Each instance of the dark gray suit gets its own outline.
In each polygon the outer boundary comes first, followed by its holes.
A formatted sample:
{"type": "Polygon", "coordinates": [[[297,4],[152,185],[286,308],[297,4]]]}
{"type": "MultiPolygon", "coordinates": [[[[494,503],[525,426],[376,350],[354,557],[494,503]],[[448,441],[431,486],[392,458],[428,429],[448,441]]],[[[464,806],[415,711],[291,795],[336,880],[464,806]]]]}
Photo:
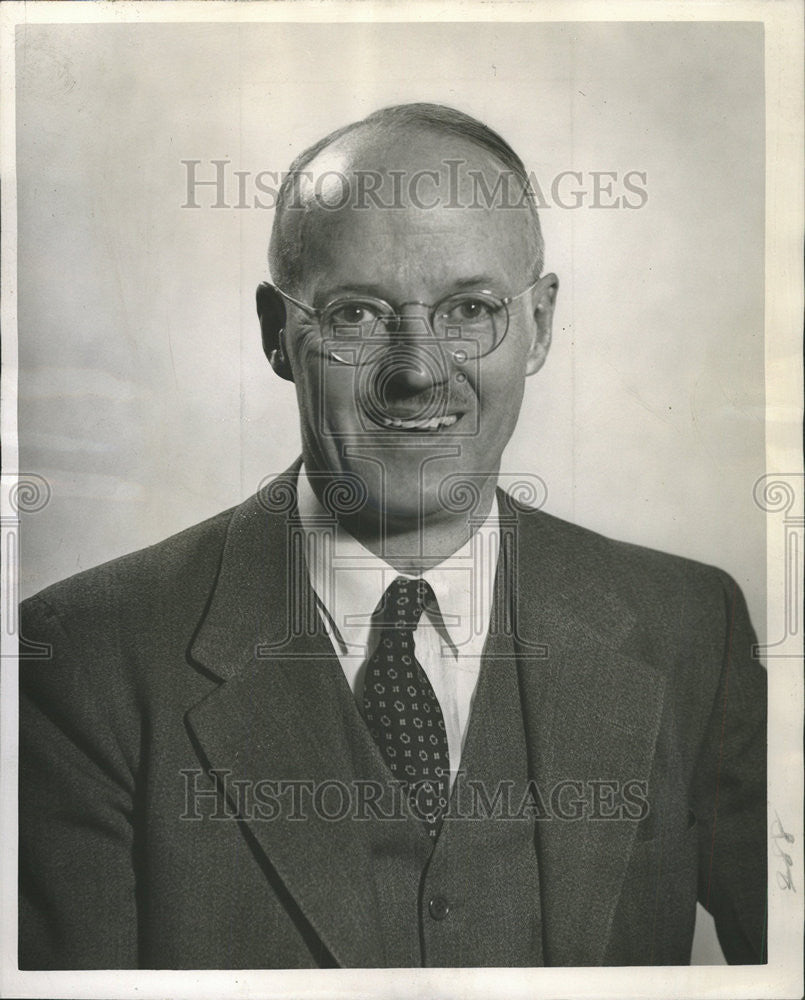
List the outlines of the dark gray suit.
{"type": "MultiPolygon", "coordinates": [[[[239,968],[400,965],[432,961],[417,945],[417,911],[396,940],[382,919],[384,895],[367,863],[373,823],[329,822],[310,811],[301,823],[283,813],[271,819],[240,809],[231,781],[356,779],[375,766],[363,725],[331,645],[309,605],[306,573],[287,545],[295,482],[295,470],[285,476],[285,505],[262,495],[162,543],[58,583],[22,605],[22,633],[28,643],[49,644],[51,655],[21,662],[20,961],[24,968],[239,968]],[[201,795],[188,814],[187,788],[212,789],[206,769],[216,770],[226,798],[201,795]]],[[[766,837],[765,776],[765,672],[750,655],[754,639],[742,597],[731,579],[716,569],[608,539],[520,505],[499,493],[505,538],[498,569],[495,614],[512,625],[513,696],[522,711],[526,772],[546,793],[562,781],[620,780],[646,783],[648,812],[639,822],[552,818],[533,827],[540,899],[516,899],[505,913],[536,912],[542,962],[552,965],[663,964],[688,961],[697,896],[715,917],[722,946],[730,962],[765,962],[766,837]]],[[[467,924],[466,965],[494,963],[496,939],[513,932],[498,918],[467,924]]],[[[427,867],[427,837],[408,819],[406,849],[427,867]]],[[[464,904],[452,919],[483,903],[468,871],[464,904]]],[[[506,857],[488,857],[490,877],[505,870],[506,857]]],[[[482,730],[474,754],[486,753],[482,730]]],[[[495,668],[491,653],[481,672],[495,668]]]]}

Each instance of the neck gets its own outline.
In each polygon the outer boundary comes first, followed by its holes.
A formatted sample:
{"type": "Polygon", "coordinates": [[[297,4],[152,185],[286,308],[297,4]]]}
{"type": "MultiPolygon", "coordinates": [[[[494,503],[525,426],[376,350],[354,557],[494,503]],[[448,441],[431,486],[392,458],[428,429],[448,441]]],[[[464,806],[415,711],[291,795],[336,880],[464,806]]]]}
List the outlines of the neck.
{"type": "Polygon", "coordinates": [[[339,524],[374,554],[383,559],[397,570],[408,575],[418,575],[438,565],[465,545],[488,516],[494,496],[493,486],[472,515],[426,515],[419,522],[386,518],[384,525],[382,516],[373,519],[361,518],[342,519],[339,524]]]}
{"type": "MultiPolygon", "coordinates": [[[[339,525],[371,552],[403,574],[416,576],[438,565],[457,551],[474,535],[489,515],[495,497],[496,477],[490,476],[482,487],[477,502],[470,511],[449,511],[442,509],[432,512],[425,511],[413,516],[404,516],[381,505],[372,507],[369,503],[356,515],[335,512],[339,525]]],[[[323,504],[319,477],[314,477],[310,484],[323,504]]]]}

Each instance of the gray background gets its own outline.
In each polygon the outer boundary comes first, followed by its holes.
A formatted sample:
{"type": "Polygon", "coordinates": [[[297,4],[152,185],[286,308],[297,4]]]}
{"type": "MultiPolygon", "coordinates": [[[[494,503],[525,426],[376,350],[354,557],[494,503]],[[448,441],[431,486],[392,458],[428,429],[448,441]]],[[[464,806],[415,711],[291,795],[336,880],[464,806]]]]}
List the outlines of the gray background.
{"type": "MultiPolygon", "coordinates": [[[[765,516],[752,502],[752,486],[764,470],[764,151],[763,30],[761,24],[282,24],[243,25],[55,25],[18,28],[17,73],[20,469],[47,477],[53,492],[47,507],[23,520],[22,596],[68,575],[164,537],[240,501],[268,474],[282,471],[299,453],[293,386],[276,379],[261,354],[253,287],[267,275],[264,259],[273,212],[258,208],[212,208],[215,191],[200,187],[197,209],[187,208],[186,159],[199,159],[198,177],[214,177],[213,159],[228,160],[226,202],[238,202],[236,170],[247,171],[250,200],[254,173],[285,170],[294,155],[325,132],[389,103],[422,99],[452,104],[488,122],[511,142],[547,192],[560,171],[581,171],[583,182],[563,181],[563,192],[585,191],[580,208],[545,208],[546,266],[562,280],[552,350],[545,368],[529,382],[519,426],[504,459],[504,471],[539,475],[547,486],[546,510],[607,534],[717,564],[737,577],[761,637],[765,620],[765,516]],[[642,208],[591,208],[592,171],[618,171],[613,193],[622,194],[623,173],[645,171],[648,200],[642,208]]],[[[708,926],[696,936],[698,961],[718,960],[708,926]]]]}

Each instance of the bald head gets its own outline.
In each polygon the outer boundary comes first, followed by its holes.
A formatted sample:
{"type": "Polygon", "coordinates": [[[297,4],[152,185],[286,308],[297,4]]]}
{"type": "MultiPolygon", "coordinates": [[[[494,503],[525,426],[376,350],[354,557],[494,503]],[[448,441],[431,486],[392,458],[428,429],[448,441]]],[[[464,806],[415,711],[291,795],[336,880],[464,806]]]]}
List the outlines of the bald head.
{"type": "Polygon", "coordinates": [[[468,115],[439,105],[417,104],[386,108],[328,135],[295,159],[280,190],[268,258],[274,282],[290,292],[299,288],[306,266],[322,263],[322,254],[328,255],[328,234],[338,219],[343,239],[345,217],[352,213],[357,219],[372,211],[385,213],[370,227],[378,243],[377,253],[389,254],[396,230],[406,224],[399,215],[416,216],[416,226],[426,240],[428,232],[444,225],[444,209],[459,217],[467,211],[485,217],[482,232],[516,243],[527,276],[537,278],[542,268],[543,246],[539,222],[522,161],[501,136],[468,115]]]}

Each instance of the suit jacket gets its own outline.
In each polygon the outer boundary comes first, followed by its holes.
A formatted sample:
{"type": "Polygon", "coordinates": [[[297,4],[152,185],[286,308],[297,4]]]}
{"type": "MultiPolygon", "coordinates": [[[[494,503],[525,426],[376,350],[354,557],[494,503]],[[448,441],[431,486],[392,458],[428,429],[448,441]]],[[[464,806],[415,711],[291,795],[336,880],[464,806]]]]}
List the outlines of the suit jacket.
{"type": "MultiPolygon", "coordinates": [[[[308,809],[304,822],[276,804],[274,782],[334,781],[352,773],[343,717],[332,706],[343,703],[345,679],[316,615],[297,607],[307,576],[287,531],[296,498],[294,469],[265,492],[164,542],[72,577],[23,603],[22,618],[20,789],[20,964],[22,968],[216,968],[371,967],[396,963],[379,937],[377,914],[384,901],[366,862],[364,823],[329,822],[308,809]]],[[[718,569],[605,538],[498,495],[505,533],[497,577],[506,583],[528,750],[528,772],[546,796],[564,781],[577,788],[608,780],[644,789],[648,810],[640,822],[558,818],[536,824],[545,963],[566,966],[661,964],[689,961],[697,897],[714,916],[720,941],[729,962],[764,962],[766,880],[765,671],[750,654],[754,639],[742,596],[733,581],[718,569]]]]}

